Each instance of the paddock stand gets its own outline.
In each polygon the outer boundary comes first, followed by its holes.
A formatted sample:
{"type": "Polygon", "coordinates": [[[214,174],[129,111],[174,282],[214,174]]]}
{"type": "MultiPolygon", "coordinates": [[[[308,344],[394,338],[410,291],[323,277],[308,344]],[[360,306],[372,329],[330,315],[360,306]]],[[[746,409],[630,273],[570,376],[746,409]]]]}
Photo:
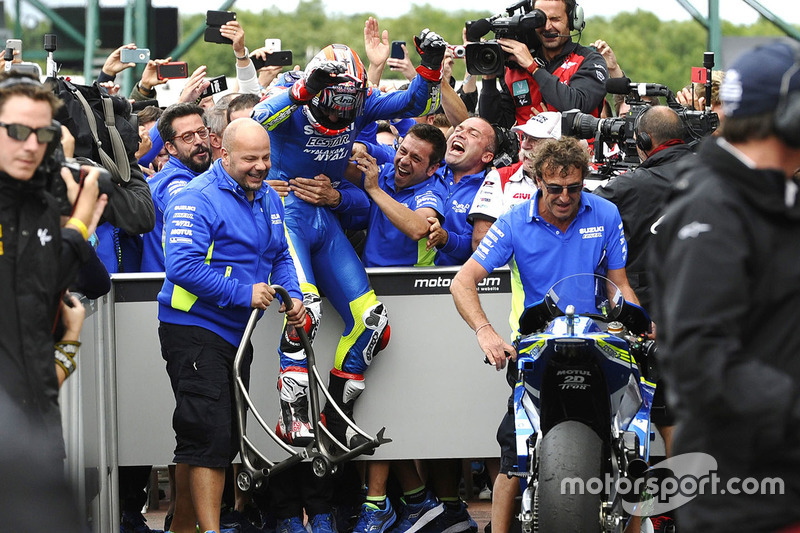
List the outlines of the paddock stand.
{"type": "MultiPolygon", "coordinates": [[[[377,447],[392,441],[384,437],[385,427],[380,429],[374,438],[358,427],[354,421],[343,413],[322,382],[316,366],[313,349],[304,328],[295,328],[307,357],[309,384],[310,415],[314,429],[314,439],[305,448],[299,449],[289,446],[280,438],[259,413],[244,385],[241,374],[241,367],[247,345],[254,331],[260,310],[253,309],[235,357],[233,370],[237,428],[242,467],[236,478],[237,485],[242,492],[261,488],[270,475],[279,473],[302,461],[310,459],[312,463],[312,470],[316,476],[323,477],[336,471],[339,465],[362,454],[371,454],[377,447]],[[335,438],[321,421],[320,392],[324,395],[328,402],[346,422],[350,428],[363,438],[364,442],[351,449],[335,438]],[[248,409],[261,427],[290,457],[274,463],[258,450],[246,433],[247,413],[248,409]]],[[[287,291],[279,285],[271,286],[289,311],[293,303],[287,291]]]]}

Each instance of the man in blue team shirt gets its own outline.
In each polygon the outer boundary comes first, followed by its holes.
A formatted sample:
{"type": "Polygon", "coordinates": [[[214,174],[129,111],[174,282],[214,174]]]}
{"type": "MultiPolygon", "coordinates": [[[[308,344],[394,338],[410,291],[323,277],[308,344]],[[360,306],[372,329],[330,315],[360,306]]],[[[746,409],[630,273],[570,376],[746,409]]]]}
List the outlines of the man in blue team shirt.
{"type": "Polygon", "coordinates": [[[638,304],[638,300],[628,282],[625,270],[627,247],[619,212],[613,204],[593,195],[582,195],[583,180],[588,173],[588,155],[575,138],[565,138],[549,141],[539,149],[534,162],[538,190],[534,198],[516,206],[498,218],[471,257],[455,276],[450,289],[459,313],[476,332],[478,343],[488,359],[498,370],[505,366],[507,358],[516,359],[516,352],[495,330],[489,322],[480,304],[476,285],[495,269],[508,263],[513,255],[522,282],[526,307],[539,301],[553,284],[565,277],[581,273],[597,273],[605,276],[619,287],[625,299],[638,304]]]}
{"type": "Polygon", "coordinates": [[[425,124],[418,124],[409,129],[395,155],[393,164],[385,164],[380,168],[371,156],[365,155],[355,159],[357,166],[364,176],[362,186],[372,200],[366,226],[368,231],[362,259],[366,267],[389,266],[433,266],[434,250],[426,250],[424,238],[428,235],[428,217],[440,218],[443,212],[447,189],[441,177],[436,173],[444,154],[446,143],[445,137],[438,128],[425,124]]]}
{"type": "Polygon", "coordinates": [[[209,168],[211,161],[210,131],[203,122],[203,108],[193,103],[178,103],[172,105],[165,110],[158,123],[158,130],[170,156],[163,168],[150,179],[149,184],[156,213],[156,221],[154,229],[143,236],[144,243],[141,267],[141,272],[164,272],[164,255],[163,240],[164,214],[169,200],[195,177],[209,168]]]}
{"type": "MultiPolygon", "coordinates": [[[[284,212],[280,196],[263,182],[270,167],[269,136],[258,123],[248,118],[234,120],[227,128],[222,147],[222,156],[207,172],[196,178],[171,200],[165,212],[166,279],[158,296],[161,348],[176,399],[173,427],[176,434],[175,452],[177,497],[171,530],[179,533],[193,531],[198,523],[201,531],[219,531],[219,516],[226,468],[237,452],[232,379],[231,375],[234,358],[253,308],[264,309],[272,302],[275,293],[268,282],[282,285],[293,298],[293,306],[286,318],[290,326],[305,324],[306,315],[293,261],[289,252],[283,224],[284,212]]],[[[243,373],[245,383],[249,382],[249,363],[252,359],[252,346],[248,346],[243,373]]]]}
{"type": "Polygon", "coordinates": [[[497,151],[497,138],[493,128],[484,118],[472,117],[465,120],[456,127],[448,139],[445,155],[445,165],[441,173],[449,190],[443,223],[430,217],[430,234],[427,245],[428,249],[437,248],[435,264],[439,266],[462,265],[472,254],[472,227],[466,220],[474,198],[497,151]]]}

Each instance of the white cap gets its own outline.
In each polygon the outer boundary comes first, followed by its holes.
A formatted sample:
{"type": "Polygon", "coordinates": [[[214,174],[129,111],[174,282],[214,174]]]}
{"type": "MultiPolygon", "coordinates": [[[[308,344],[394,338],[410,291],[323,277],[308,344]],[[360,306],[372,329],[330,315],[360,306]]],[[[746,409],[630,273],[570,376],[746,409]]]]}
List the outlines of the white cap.
{"type": "Polygon", "coordinates": [[[512,131],[520,131],[525,134],[532,137],[542,139],[548,139],[552,138],[557,140],[561,138],[561,112],[542,112],[530,118],[525,124],[512,127],[512,131]]]}

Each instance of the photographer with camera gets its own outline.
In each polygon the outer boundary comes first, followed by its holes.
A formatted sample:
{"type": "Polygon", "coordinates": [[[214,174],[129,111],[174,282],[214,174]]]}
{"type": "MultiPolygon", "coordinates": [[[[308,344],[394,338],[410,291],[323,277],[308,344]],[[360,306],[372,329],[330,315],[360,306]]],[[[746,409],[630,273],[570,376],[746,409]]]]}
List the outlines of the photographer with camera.
{"type": "Polygon", "coordinates": [[[60,129],[52,117],[61,104],[53,93],[36,80],[25,75],[0,75],[0,298],[5,310],[0,316],[0,358],[4,369],[0,376],[0,385],[26,415],[32,425],[47,434],[43,440],[28,443],[36,452],[37,460],[62,470],[65,454],[58,401],[58,383],[54,358],[53,331],[63,291],[75,280],[79,266],[88,259],[91,250],[87,241],[106,205],[105,194],[98,199],[98,170],[90,171],[81,184],[76,183],[69,171],[49,172],[39,166],[60,143],[60,129]],[[63,179],[67,197],[74,206],[71,216],[62,228],[60,217],[60,204],[49,191],[55,181],[63,179]]]}
{"type": "MultiPolygon", "coordinates": [[[[572,41],[573,32],[580,34],[585,25],[582,8],[573,0],[533,0],[534,13],[539,12],[545,16],[546,22],[532,30],[527,28],[522,31],[521,40],[510,38],[498,38],[497,42],[506,55],[505,84],[509,92],[503,92],[501,97],[494,84],[489,84],[489,91],[481,91],[479,105],[481,115],[491,122],[504,124],[513,116],[515,124],[523,124],[540,110],[549,111],[564,111],[575,108],[598,117],[606,94],[605,85],[608,74],[605,61],[599,53],[572,41]]],[[[530,23],[541,24],[541,15],[530,23]]]]}

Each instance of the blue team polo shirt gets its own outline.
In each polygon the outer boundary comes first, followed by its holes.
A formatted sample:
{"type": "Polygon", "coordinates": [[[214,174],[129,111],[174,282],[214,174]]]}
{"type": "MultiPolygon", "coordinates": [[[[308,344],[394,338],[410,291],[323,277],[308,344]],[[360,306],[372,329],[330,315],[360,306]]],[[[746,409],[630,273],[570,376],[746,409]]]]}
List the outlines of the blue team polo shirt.
{"type": "MultiPolygon", "coordinates": [[[[365,266],[369,267],[390,266],[432,266],[435,250],[426,251],[426,240],[414,241],[397,229],[381,210],[376,203],[371,202],[369,216],[367,237],[362,259],[365,266]]],[[[439,215],[443,215],[445,202],[448,192],[446,185],[440,176],[436,174],[416,185],[398,190],[395,184],[395,169],[393,163],[383,165],[379,178],[379,187],[395,200],[413,211],[426,207],[434,209],[439,215]]]]}
{"type": "Polygon", "coordinates": [[[472,254],[472,226],[466,219],[477,192],[483,182],[487,170],[483,170],[478,173],[464,176],[456,183],[453,177],[453,172],[448,166],[444,166],[442,172],[444,181],[448,188],[448,195],[445,207],[445,219],[441,226],[448,232],[448,241],[443,247],[439,249],[435,259],[435,265],[442,266],[462,265],[472,254]]]}
{"type": "Polygon", "coordinates": [[[582,193],[580,206],[576,217],[565,232],[546,222],[539,214],[539,201],[542,192],[538,191],[533,199],[515,206],[497,219],[477,248],[472,257],[489,272],[508,263],[514,257],[511,267],[517,269],[523,286],[525,307],[536,303],[542,299],[550,287],[558,281],[568,276],[583,273],[595,273],[606,275],[608,271],[626,267],[627,249],[621,218],[615,205],[604,199],[592,194],[582,193]]]}

